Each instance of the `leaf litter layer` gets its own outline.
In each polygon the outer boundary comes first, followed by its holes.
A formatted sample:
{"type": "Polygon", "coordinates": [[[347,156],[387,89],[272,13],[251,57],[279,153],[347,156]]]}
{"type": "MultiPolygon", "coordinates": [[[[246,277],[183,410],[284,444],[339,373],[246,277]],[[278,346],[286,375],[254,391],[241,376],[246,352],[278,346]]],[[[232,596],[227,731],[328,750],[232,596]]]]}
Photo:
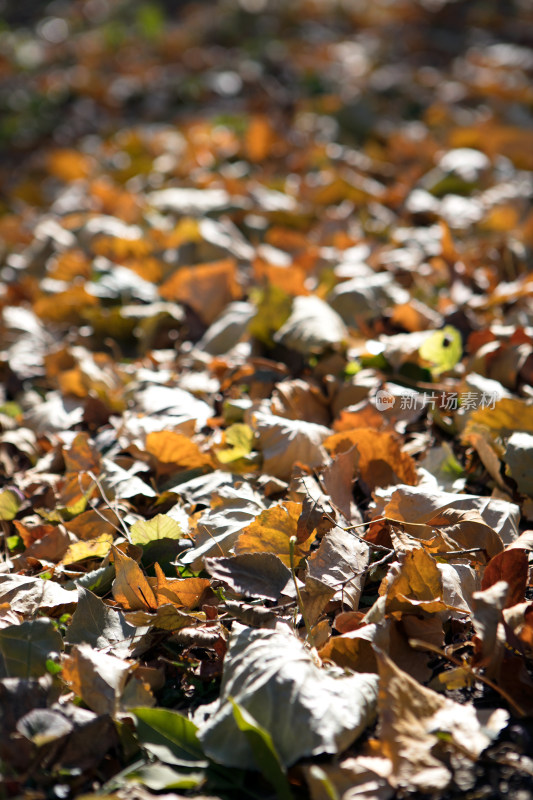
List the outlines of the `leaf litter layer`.
{"type": "Polygon", "coordinates": [[[533,685],[532,531],[533,349],[531,254],[533,239],[532,13],[527,3],[441,2],[228,2],[206,4],[72,2],[38,11],[24,1],[4,13],[0,70],[0,249],[0,516],[2,547],[0,578],[0,756],[4,797],[65,798],[80,796],[324,799],[531,796],[533,685]]]}

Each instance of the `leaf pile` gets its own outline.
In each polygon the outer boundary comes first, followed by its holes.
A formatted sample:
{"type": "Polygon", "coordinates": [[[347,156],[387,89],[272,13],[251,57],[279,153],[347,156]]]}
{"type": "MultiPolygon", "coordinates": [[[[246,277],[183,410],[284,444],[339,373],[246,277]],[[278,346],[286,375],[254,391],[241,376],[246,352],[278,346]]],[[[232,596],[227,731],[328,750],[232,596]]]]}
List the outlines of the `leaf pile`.
{"type": "Polygon", "coordinates": [[[82,1],[36,9],[23,1],[7,12],[0,34],[0,177],[0,536],[0,757],[5,797],[72,798],[77,796],[255,798],[478,797],[511,790],[530,798],[533,700],[533,596],[529,563],[533,544],[533,322],[531,313],[533,226],[532,12],[525,2],[313,2],[130,3],[82,1]]]}

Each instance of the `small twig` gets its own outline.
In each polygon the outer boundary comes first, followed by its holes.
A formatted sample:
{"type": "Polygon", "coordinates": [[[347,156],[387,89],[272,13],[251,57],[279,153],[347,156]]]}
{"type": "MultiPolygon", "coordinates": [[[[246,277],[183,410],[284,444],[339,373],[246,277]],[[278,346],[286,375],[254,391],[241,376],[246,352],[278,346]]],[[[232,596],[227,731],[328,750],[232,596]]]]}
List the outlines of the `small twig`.
{"type": "Polygon", "coordinates": [[[294,562],[295,546],[297,542],[296,536],[290,536],[289,543],[290,567],[296,592],[297,596],[299,609],[303,619],[306,630],[308,643],[313,644],[313,639],[311,631],[311,627],[308,621],[305,610],[303,601],[298,584],[296,574],[294,562]]]}
{"type": "Polygon", "coordinates": [[[464,669],[476,680],[482,682],[501,695],[519,716],[527,716],[526,711],[514,701],[507,691],[502,688],[485,676],[478,673],[464,661],[462,661],[450,655],[436,645],[417,639],[409,639],[409,645],[415,649],[425,649],[436,654],[457,666],[464,669]]]}
{"type": "MultiPolygon", "coordinates": [[[[119,521],[123,532],[125,533],[127,539],[129,540],[129,532],[121,516],[118,512],[117,508],[114,508],[107,496],[99,479],[92,471],[88,471],[87,473],[94,482],[98,489],[104,501],[113,512],[119,521]]],[[[92,507],[101,518],[108,522],[109,522],[105,517],[102,516],[96,508],[92,507]]],[[[120,528],[111,523],[116,530],[120,531],[120,528]]]]}

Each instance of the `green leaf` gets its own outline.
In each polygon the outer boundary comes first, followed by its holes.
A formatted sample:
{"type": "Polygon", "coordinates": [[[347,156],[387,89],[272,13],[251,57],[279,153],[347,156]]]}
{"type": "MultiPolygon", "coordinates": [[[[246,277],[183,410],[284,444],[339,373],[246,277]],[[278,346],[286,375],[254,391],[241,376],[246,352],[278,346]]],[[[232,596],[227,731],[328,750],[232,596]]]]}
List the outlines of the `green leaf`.
{"type": "Polygon", "coordinates": [[[132,544],[144,545],[150,542],[162,539],[179,539],[183,537],[184,533],[180,524],[169,516],[165,514],[159,514],[150,520],[142,520],[135,523],[130,530],[130,540],[132,544]]]}
{"type": "Polygon", "coordinates": [[[8,521],[14,519],[20,507],[21,503],[20,499],[16,492],[7,489],[0,492],[0,520],[8,521]]]}
{"type": "Polygon", "coordinates": [[[155,763],[153,764],[147,764],[129,773],[125,776],[127,783],[133,783],[145,786],[153,791],[159,791],[169,789],[197,789],[205,780],[204,772],[183,772],[173,769],[165,764],[155,763]]]}
{"type": "Polygon", "coordinates": [[[4,672],[4,676],[22,678],[39,677],[47,673],[47,663],[51,653],[60,652],[63,647],[62,637],[53,624],[49,619],[40,618],[35,620],[26,621],[18,625],[9,626],[0,631],[0,654],[3,660],[0,670],[4,672]]]}
{"type": "Polygon", "coordinates": [[[275,788],[278,800],[292,800],[292,793],[284,770],[282,766],[271,736],[263,727],[259,725],[252,715],[236,702],[233,698],[229,697],[228,699],[232,706],[234,719],[240,731],[244,733],[251,748],[258,767],[264,778],[275,788]]]}
{"type": "Polygon", "coordinates": [[[197,728],[191,721],[177,712],[168,709],[143,707],[138,707],[131,710],[137,718],[137,733],[140,744],[153,755],[165,763],[180,766],[206,767],[208,763],[203,752],[202,747],[197,738],[197,728]]]}
{"type": "Polygon", "coordinates": [[[249,455],[252,450],[253,445],[254,433],[249,425],[241,423],[235,423],[227,428],[225,435],[225,440],[228,447],[222,449],[217,451],[217,458],[222,463],[229,463],[249,455]]]}
{"type": "Polygon", "coordinates": [[[452,326],[445,326],[442,330],[436,331],[423,342],[419,349],[419,354],[422,359],[432,363],[431,371],[433,375],[437,375],[448,370],[453,368],[460,360],[462,356],[462,344],[460,332],[452,326]]]}

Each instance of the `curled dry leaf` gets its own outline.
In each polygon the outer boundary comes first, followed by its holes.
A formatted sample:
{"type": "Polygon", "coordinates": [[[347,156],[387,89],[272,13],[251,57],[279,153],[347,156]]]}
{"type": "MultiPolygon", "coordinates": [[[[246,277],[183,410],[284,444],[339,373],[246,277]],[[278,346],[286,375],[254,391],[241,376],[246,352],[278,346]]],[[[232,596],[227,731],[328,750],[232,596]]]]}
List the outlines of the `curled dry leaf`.
{"type": "Polygon", "coordinates": [[[418,480],[415,464],[412,458],[401,450],[399,441],[394,433],[386,431],[377,431],[372,428],[360,428],[349,431],[345,431],[331,435],[324,441],[324,447],[331,453],[335,455],[346,452],[353,448],[354,475],[361,478],[372,490],[376,487],[384,487],[399,483],[416,484],[418,480]]]}

